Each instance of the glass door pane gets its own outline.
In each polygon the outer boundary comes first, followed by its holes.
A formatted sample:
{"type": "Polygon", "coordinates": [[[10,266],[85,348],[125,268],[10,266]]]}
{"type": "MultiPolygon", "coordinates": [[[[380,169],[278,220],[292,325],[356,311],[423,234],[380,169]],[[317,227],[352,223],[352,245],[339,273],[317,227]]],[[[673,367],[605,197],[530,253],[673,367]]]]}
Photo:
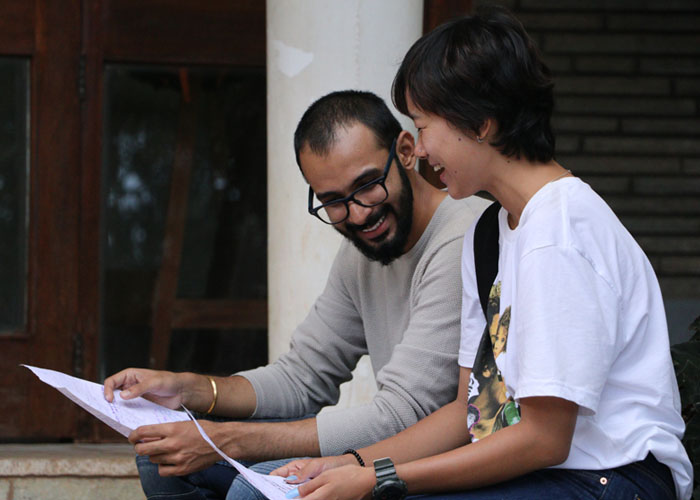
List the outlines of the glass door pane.
{"type": "Polygon", "coordinates": [[[0,58],[0,263],[0,334],[15,333],[24,330],[26,314],[27,238],[28,210],[27,196],[28,186],[29,142],[29,61],[22,58],[0,58]]]}
{"type": "MultiPolygon", "coordinates": [[[[267,300],[266,215],[266,90],[264,69],[146,67],[115,64],[106,67],[103,145],[101,269],[102,285],[101,377],[127,366],[148,366],[154,297],[163,260],[163,247],[166,234],[174,167],[182,141],[191,145],[191,169],[187,182],[186,217],[177,285],[177,298],[267,300]],[[190,105],[191,137],[183,137],[181,130],[185,105],[190,105]]],[[[173,330],[168,369],[191,370],[225,374],[267,362],[266,328],[234,328],[226,330],[200,329],[173,330]]]]}

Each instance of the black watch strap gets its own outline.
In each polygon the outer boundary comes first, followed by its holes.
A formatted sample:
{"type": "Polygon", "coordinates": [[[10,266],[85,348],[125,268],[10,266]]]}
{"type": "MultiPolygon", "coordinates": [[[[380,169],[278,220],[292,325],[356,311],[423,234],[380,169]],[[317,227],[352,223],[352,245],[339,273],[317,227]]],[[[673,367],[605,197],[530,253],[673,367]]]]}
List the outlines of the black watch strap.
{"type": "Polygon", "coordinates": [[[378,459],[374,461],[375,472],[377,477],[378,482],[383,479],[395,476],[398,478],[396,475],[395,467],[392,460],[387,457],[386,458],[378,459]]]}
{"type": "Polygon", "coordinates": [[[406,483],[399,478],[396,472],[395,467],[391,459],[389,457],[380,459],[374,461],[375,472],[376,476],[376,485],[372,492],[372,498],[376,500],[401,500],[406,496],[407,492],[406,483]]]}

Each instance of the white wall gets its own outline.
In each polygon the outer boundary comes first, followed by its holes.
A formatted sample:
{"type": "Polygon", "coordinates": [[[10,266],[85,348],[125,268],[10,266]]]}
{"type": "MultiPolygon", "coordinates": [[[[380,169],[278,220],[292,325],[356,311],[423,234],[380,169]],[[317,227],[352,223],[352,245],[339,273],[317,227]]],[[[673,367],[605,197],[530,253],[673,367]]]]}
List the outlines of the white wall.
{"type": "MultiPolygon", "coordinates": [[[[271,362],[287,350],[293,329],[304,317],[323,288],[341,237],[337,232],[309,215],[306,209],[308,187],[294,162],[293,135],[297,123],[304,111],[313,101],[331,91],[351,88],[372,91],[384,98],[405,127],[412,127],[409,122],[391,107],[390,88],[394,75],[406,51],[422,32],[423,0],[267,0],[267,34],[268,218],[269,354],[271,362]]],[[[373,374],[367,359],[363,359],[355,372],[355,381],[343,385],[340,405],[357,404],[370,399],[375,389],[373,374]]]]}

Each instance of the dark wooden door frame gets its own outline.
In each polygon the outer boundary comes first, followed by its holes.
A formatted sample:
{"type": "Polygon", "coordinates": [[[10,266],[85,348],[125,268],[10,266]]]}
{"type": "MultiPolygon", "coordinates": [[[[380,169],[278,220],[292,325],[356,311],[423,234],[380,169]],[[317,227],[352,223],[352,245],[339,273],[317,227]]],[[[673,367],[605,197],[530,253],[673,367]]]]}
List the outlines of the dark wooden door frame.
{"type": "Polygon", "coordinates": [[[71,371],[76,354],[73,341],[76,330],[78,257],[79,177],[78,164],[80,119],[78,93],[75,85],[79,71],[77,54],[80,43],[80,32],[74,21],[80,18],[80,0],[64,0],[57,2],[50,0],[2,0],[3,15],[0,19],[0,43],[2,54],[27,58],[30,62],[30,145],[29,152],[26,317],[25,327],[20,331],[0,334],[3,381],[0,391],[0,409],[5,414],[19,417],[6,419],[0,427],[0,437],[4,440],[32,439],[36,440],[69,438],[76,434],[75,406],[54,390],[41,383],[26,369],[19,367],[19,362],[71,371]]]}
{"type": "MultiPolygon", "coordinates": [[[[30,224],[30,258],[29,328],[37,340],[35,356],[46,366],[68,366],[71,370],[80,354],[80,344],[75,342],[79,261],[78,241],[80,188],[79,183],[80,125],[80,109],[78,88],[80,31],[74,20],[80,18],[80,0],[38,0],[33,3],[36,7],[36,42],[32,65],[32,148],[30,224]]],[[[72,403],[49,388],[56,409],[48,413],[52,427],[60,424],[60,435],[67,431],[74,435],[76,409],[72,403]]],[[[35,400],[31,421],[32,435],[40,435],[47,429],[47,401],[35,400]]]]}

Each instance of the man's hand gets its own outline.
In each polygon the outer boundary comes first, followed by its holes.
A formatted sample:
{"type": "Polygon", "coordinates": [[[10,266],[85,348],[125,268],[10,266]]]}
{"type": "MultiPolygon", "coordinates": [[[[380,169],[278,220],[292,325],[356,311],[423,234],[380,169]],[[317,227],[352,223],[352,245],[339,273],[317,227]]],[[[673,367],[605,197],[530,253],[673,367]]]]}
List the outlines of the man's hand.
{"type": "Polygon", "coordinates": [[[125,400],[131,399],[142,396],[151,401],[171,409],[178,409],[183,402],[183,384],[178,374],[171,372],[132,368],[127,368],[107,378],[104,383],[104,391],[105,399],[109,402],[114,401],[114,390],[121,389],[120,397],[125,400]]]}
{"type": "Polygon", "coordinates": [[[277,469],[273,470],[270,474],[285,477],[295,476],[297,478],[287,482],[291,484],[301,483],[311,478],[317,477],[324,471],[343,466],[357,464],[356,459],[350,455],[341,455],[339,456],[330,456],[321,458],[301,459],[292,461],[277,469]]]}
{"type": "MultiPolygon", "coordinates": [[[[242,460],[262,461],[297,455],[315,456],[319,454],[316,432],[315,419],[308,419],[300,421],[267,423],[249,422],[214,422],[206,420],[198,420],[204,430],[217,447],[233,459],[242,460]]],[[[191,473],[206,467],[220,459],[218,454],[204,441],[193,423],[188,421],[139,427],[130,434],[129,441],[135,445],[135,450],[138,455],[147,455],[153,463],[159,464],[160,475],[179,475],[191,473]]]]}
{"type": "MultiPolygon", "coordinates": [[[[188,421],[182,422],[143,426],[138,428],[131,433],[128,439],[133,444],[137,454],[149,456],[150,461],[158,465],[158,471],[161,476],[178,476],[192,473],[205,468],[219,460],[219,456],[201,436],[193,423],[188,421]]],[[[200,419],[200,424],[210,436],[214,433],[215,428],[218,424],[200,419]]]]}

